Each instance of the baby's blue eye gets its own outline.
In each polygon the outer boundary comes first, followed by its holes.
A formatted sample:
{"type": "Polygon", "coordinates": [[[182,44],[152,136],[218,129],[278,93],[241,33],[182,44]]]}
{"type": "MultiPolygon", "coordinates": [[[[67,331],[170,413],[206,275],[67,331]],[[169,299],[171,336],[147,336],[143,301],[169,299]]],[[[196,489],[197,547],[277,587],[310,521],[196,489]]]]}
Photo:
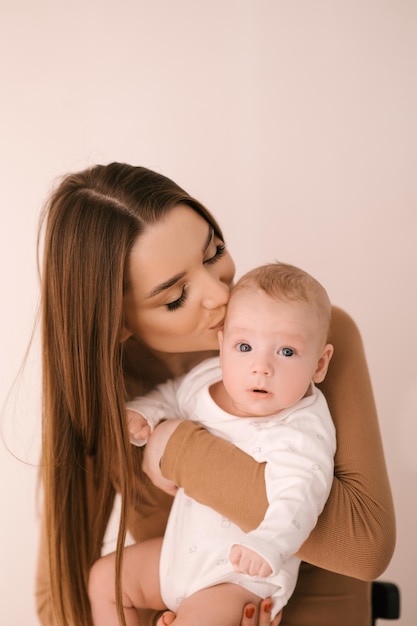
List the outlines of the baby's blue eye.
{"type": "Polygon", "coordinates": [[[252,350],[251,346],[249,344],[245,343],[238,343],[236,347],[239,352],[248,352],[252,350]]]}
{"type": "Polygon", "coordinates": [[[278,354],[285,357],[290,357],[294,355],[295,353],[293,349],[288,347],[284,347],[279,350],[278,354]]]}

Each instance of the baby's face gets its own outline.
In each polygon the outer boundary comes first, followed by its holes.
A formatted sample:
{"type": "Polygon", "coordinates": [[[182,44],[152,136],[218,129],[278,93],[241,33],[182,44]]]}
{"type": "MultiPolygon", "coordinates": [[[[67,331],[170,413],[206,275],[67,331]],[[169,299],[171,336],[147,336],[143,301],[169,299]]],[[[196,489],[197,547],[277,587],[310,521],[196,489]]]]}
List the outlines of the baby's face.
{"type": "Polygon", "coordinates": [[[321,360],[324,348],[323,336],[318,317],[306,303],[280,302],[261,291],[243,290],[233,294],[228,307],[223,335],[220,339],[221,345],[221,361],[224,384],[235,405],[237,415],[265,416],[274,414],[295,404],[305,395],[319,367],[323,364],[321,360]]]}

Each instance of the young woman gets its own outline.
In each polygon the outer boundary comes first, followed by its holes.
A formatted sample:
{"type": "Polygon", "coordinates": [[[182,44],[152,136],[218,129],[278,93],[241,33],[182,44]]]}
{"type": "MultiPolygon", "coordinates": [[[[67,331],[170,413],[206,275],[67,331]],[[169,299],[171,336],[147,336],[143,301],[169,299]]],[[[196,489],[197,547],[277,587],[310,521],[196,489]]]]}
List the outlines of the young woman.
{"type": "MultiPolygon", "coordinates": [[[[44,515],[37,584],[38,613],[43,626],[88,626],[92,625],[87,589],[90,568],[99,555],[116,491],[121,494],[122,509],[117,548],[116,579],[120,578],[121,557],[127,528],[137,541],[162,535],[172,499],[149,481],[172,480],[191,496],[213,508],[248,531],[260,524],[267,507],[263,466],[227,442],[216,438],[190,421],[166,422],[158,426],[143,461],[141,449],[130,445],[125,409],[125,400],[146,392],[157,383],[184,372],[217,350],[217,334],[223,318],[235,270],[217,223],[202,205],[168,179],[147,169],[112,163],[65,177],[49,201],[44,219],[42,308],[43,332],[43,432],[42,474],[44,495],[44,515]],[[244,494],[239,490],[242,474],[246,476],[244,494]]],[[[297,556],[303,560],[296,592],[284,612],[282,625],[370,626],[369,581],[383,573],[394,548],[395,526],[393,508],[372,392],[360,337],[352,320],[339,309],[333,309],[330,341],[336,349],[323,387],[336,427],[338,444],[332,492],[317,525],[297,556]]],[[[268,600],[259,607],[247,606],[243,611],[242,626],[266,626],[270,621],[268,600]]],[[[169,623],[169,615],[162,617],[149,613],[140,615],[144,625],[169,623]]]]}

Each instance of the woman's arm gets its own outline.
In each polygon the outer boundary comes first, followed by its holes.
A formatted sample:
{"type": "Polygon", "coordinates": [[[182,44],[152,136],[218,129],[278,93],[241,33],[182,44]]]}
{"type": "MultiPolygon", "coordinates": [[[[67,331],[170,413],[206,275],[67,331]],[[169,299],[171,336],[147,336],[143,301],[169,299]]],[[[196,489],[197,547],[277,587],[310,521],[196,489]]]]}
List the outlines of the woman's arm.
{"type": "MultiPolygon", "coordinates": [[[[366,580],[378,577],[386,568],[392,556],[395,542],[395,520],[391,493],[385,463],[374,399],[361,338],[356,326],[350,317],[339,309],[333,308],[330,342],[336,347],[326,379],[321,387],[325,394],[336,426],[338,447],[335,458],[335,476],[330,496],[315,528],[298,554],[300,558],[324,569],[366,580]]],[[[184,488],[189,495],[220,512],[247,531],[255,528],[262,520],[268,506],[264,480],[264,467],[226,441],[218,439],[191,422],[182,422],[169,440],[163,456],[161,468],[165,476],[184,488]]]]}
{"type": "Polygon", "coordinates": [[[334,309],[330,340],[335,346],[335,351],[328,374],[321,387],[328,401],[337,431],[337,451],[335,457],[335,477],[329,499],[316,527],[298,555],[308,562],[333,571],[367,580],[375,579],[387,568],[395,546],[395,516],[373,393],[361,338],[356,326],[348,315],[339,309],[334,309]]]}
{"type": "Polygon", "coordinates": [[[165,422],[156,428],[145,452],[145,470],[153,481],[158,484],[157,472],[151,471],[156,468],[160,458],[160,465],[163,476],[184,488],[187,493],[195,499],[216,510],[239,526],[246,532],[255,529],[263,519],[268,506],[264,476],[265,464],[259,463],[229,442],[210,434],[202,427],[193,422],[176,420],[165,422]],[[155,449],[155,442],[160,440],[162,432],[162,446],[155,449]]]}

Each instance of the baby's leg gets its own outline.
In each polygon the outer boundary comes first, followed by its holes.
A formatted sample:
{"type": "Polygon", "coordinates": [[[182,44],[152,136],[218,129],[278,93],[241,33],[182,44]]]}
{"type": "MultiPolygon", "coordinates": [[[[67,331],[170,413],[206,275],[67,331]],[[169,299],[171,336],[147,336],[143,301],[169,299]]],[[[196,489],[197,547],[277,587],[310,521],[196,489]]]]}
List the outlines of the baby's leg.
{"type": "MultiPolygon", "coordinates": [[[[127,626],[141,626],[135,608],[142,608],[165,609],[160,593],[159,566],[162,538],[157,538],[130,546],[125,549],[122,566],[122,603],[127,626]]],[[[91,570],[89,580],[89,594],[94,624],[100,626],[119,626],[115,594],[115,552],[96,561],[91,570]]]]}
{"type": "Polygon", "coordinates": [[[241,623],[242,614],[244,605],[249,602],[258,605],[260,601],[260,597],[250,592],[238,584],[225,583],[203,589],[195,593],[183,600],[178,609],[176,618],[173,623],[176,626],[236,626],[241,623]]]}

